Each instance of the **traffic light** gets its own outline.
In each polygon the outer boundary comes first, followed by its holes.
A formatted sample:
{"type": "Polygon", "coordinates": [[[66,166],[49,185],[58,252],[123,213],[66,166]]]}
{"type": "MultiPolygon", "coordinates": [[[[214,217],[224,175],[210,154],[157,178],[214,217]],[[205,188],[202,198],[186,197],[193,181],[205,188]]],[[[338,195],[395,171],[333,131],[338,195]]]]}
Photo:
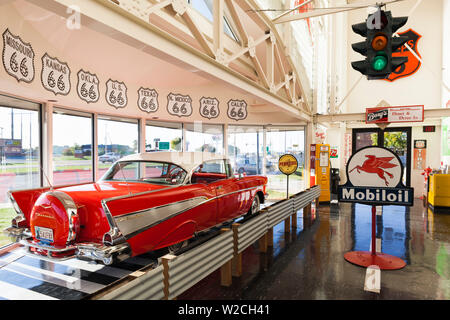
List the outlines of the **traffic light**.
{"type": "Polygon", "coordinates": [[[393,18],[390,11],[384,11],[378,8],[377,12],[369,15],[365,22],[351,25],[354,32],[366,38],[365,41],[352,44],[353,50],[365,56],[366,60],[356,61],[351,63],[352,67],[356,70],[367,76],[369,80],[386,78],[395,70],[403,64],[407,62],[407,57],[393,57],[392,54],[395,50],[403,45],[408,39],[408,37],[393,37],[394,33],[407,22],[408,17],[401,17],[393,18]]]}

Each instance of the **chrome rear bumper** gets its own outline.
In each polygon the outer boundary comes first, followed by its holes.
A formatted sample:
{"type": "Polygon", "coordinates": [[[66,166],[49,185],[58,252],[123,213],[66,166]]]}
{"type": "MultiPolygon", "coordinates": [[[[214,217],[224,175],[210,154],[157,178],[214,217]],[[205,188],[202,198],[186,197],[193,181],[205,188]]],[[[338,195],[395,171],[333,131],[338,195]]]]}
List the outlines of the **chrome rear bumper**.
{"type": "Polygon", "coordinates": [[[28,251],[37,254],[45,254],[50,259],[57,261],[67,260],[75,257],[82,260],[99,261],[106,265],[110,265],[114,262],[119,262],[131,257],[131,249],[127,242],[114,245],[106,245],[98,243],[80,243],[64,246],[54,246],[40,242],[34,242],[30,231],[26,228],[9,227],[3,231],[10,236],[15,237],[17,242],[28,248],[28,251]],[[34,252],[29,249],[34,248],[34,252]]]}

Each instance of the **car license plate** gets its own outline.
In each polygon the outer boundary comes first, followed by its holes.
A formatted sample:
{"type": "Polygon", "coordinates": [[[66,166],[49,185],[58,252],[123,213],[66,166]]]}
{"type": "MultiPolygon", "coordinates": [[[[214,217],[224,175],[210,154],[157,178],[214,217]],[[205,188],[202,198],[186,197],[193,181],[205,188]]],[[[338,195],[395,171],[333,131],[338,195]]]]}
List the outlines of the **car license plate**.
{"type": "Polygon", "coordinates": [[[36,226],[35,229],[36,238],[40,240],[54,241],[53,240],[53,230],[49,228],[40,227],[36,226]]]}

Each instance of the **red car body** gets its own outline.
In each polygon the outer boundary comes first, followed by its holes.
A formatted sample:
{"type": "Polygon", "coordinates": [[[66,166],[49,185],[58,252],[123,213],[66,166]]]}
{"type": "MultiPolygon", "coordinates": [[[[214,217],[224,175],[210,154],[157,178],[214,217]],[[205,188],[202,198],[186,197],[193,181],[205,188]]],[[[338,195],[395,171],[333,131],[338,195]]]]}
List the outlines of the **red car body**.
{"type": "Polygon", "coordinates": [[[76,256],[83,259],[98,260],[108,264],[147,252],[179,244],[201,232],[248,213],[259,209],[259,204],[265,201],[267,178],[262,176],[238,177],[232,173],[230,163],[222,156],[217,156],[206,153],[188,153],[158,152],[127,156],[116,162],[99,182],[51,188],[50,187],[9,192],[10,198],[18,215],[12,221],[12,226],[5,231],[13,235],[33,253],[40,254],[56,259],[64,259],[76,256]],[[208,165],[223,168],[225,172],[204,172],[208,165]],[[153,172],[148,180],[159,179],[157,184],[148,182],[141,172],[153,172]],[[143,177],[143,181],[130,178],[133,174],[135,179],[143,177]]]}

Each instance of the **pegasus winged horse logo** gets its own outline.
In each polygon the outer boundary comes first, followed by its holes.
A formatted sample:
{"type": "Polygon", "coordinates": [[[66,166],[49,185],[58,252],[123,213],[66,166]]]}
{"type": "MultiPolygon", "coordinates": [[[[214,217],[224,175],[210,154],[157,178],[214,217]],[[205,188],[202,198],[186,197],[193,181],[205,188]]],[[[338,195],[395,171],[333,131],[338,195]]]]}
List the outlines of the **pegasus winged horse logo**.
{"type": "Polygon", "coordinates": [[[387,174],[392,180],[393,175],[387,171],[382,169],[393,168],[399,166],[389,162],[395,157],[377,157],[373,155],[365,155],[368,159],[363,162],[362,167],[358,165],[348,172],[350,173],[356,169],[360,174],[360,170],[364,171],[368,173],[376,173],[379,177],[385,181],[386,186],[390,185],[389,184],[384,174],[387,174]]]}

